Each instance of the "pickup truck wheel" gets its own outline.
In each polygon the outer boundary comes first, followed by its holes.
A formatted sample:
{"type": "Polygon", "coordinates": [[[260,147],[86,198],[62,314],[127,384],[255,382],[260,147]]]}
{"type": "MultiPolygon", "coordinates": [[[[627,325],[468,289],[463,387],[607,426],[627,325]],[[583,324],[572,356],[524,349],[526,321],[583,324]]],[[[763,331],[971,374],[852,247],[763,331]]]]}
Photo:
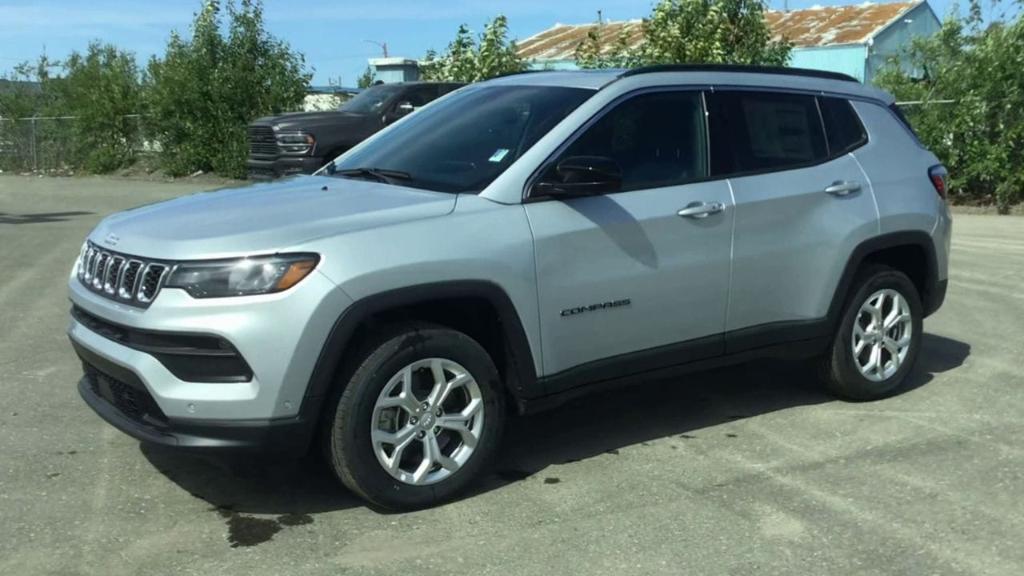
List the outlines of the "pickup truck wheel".
{"type": "Polygon", "coordinates": [[[823,379],[828,389],[838,396],[852,400],[871,400],[885,397],[897,390],[913,367],[921,343],[923,310],[916,287],[904,273],[885,266],[875,265],[866,269],[858,277],[855,292],[848,302],[832,345],[821,365],[823,379]]]}
{"type": "Polygon", "coordinates": [[[505,413],[498,372],[486,351],[468,335],[439,326],[407,325],[389,332],[367,353],[340,393],[326,424],[328,461],[335,473],[348,488],[373,503],[386,508],[414,509],[445,501],[467,487],[491,461],[500,440],[505,413]]]}

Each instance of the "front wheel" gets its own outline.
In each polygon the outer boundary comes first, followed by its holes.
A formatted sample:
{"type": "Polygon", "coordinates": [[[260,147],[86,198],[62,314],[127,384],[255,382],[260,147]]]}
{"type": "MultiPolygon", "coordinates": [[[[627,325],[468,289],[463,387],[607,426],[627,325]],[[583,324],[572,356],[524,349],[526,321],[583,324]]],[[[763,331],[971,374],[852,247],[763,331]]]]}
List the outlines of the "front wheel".
{"type": "Polygon", "coordinates": [[[907,377],[916,359],[921,342],[923,310],[916,287],[904,273],[885,266],[876,265],[866,269],[859,275],[854,294],[847,303],[831,348],[823,359],[821,369],[824,382],[829,390],[841,397],[853,400],[870,400],[884,397],[897,390],[907,377]]]}
{"type": "Polygon", "coordinates": [[[497,449],[504,421],[504,407],[498,372],[484,348],[465,334],[442,327],[409,325],[394,329],[378,341],[344,385],[326,425],[328,462],[346,486],[369,501],[386,508],[413,509],[447,500],[469,485],[489,463],[497,449]]]}

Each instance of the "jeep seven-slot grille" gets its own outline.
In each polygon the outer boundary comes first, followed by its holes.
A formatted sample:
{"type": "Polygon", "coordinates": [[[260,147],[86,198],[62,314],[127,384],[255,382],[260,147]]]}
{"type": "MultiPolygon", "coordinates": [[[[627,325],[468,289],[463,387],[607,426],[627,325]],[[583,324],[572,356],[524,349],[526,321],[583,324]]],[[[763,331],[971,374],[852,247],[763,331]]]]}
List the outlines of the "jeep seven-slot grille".
{"type": "Polygon", "coordinates": [[[264,126],[254,125],[247,128],[250,154],[264,156],[278,156],[278,147],[273,129],[269,126],[264,126]]]}
{"type": "Polygon", "coordinates": [[[94,292],[115,300],[137,306],[147,307],[156,296],[170,268],[167,263],[150,261],[102,249],[89,242],[81,255],[77,272],[78,277],[82,284],[94,292]]]}

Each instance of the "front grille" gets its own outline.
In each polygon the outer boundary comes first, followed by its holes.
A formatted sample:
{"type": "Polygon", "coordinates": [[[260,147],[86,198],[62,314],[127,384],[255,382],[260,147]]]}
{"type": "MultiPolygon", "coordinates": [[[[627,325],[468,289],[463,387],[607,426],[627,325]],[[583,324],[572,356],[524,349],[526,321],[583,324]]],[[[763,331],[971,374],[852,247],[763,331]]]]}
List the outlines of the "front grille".
{"type": "Polygon", "coordinates": [[[264,156],[278,156],[278,147],[273,129],[270,126],[250,125],[247,130],[249,145],[249,151],[251,155],[264,156]]]}
{"type": "Polygon", "coordinates": [[[102,249],[89,241],[80,257],[77,273],[79,279],[85,287],[96,293],[115,300],[136,306],[146,307],[155,299],[170,269],[169,263],[150,261],[102,249]]]}
{"type": "Polygon", "coordinates": [[[147,390],[133,386],[112,377],[102,372],[87,362],[83,362],[83,367],[89,386],[93,393],[111,404],[127,417],[138,422],[147,423],[166,424],[167,418],[147,390]]]}

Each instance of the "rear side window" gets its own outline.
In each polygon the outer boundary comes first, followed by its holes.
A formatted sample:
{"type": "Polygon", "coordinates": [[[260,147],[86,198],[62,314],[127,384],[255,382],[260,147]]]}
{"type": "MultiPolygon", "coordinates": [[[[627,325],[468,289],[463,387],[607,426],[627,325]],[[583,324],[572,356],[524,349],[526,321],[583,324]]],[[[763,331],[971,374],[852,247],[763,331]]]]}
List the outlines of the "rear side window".
{"type": "Polygon", "coordinates": [[[863,126],[849,101],[841,98],[825,97],[819,97],[819,103],[826,133],[830,156],[835,157],[855,149],[867,141],[867,136],[863,126]]]}
{"type": "Polygon", "coordinates": [[[895,102],[889,106],[889,108],[918,144],[923,146],[918,136],[914,130],[910,122],[899,106],[895,102]]]}
{"type": "Polygon", "coordinates": [[[709,100],[712,147],[712,174],[716,176],[782,170],[812,164],[826,159],[828,155],[825,137],[815,97],[810,95],[747,91],[717,91],[708,95],[709,100]]]}

